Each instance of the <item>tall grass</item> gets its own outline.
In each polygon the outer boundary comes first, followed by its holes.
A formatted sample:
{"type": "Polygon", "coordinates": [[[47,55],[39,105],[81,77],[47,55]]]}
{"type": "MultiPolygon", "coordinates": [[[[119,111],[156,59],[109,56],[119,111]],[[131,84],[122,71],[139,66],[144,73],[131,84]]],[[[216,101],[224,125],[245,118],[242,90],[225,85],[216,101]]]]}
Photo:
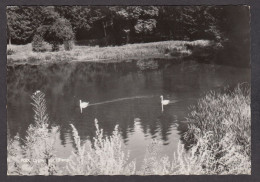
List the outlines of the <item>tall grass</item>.
{"type": "Polygon", "coordinates": [[[26,138],[21,140],[18,136],[8,142],[8,157],[7,162],[9,175],[178,175],[182,174],[187,175],[193,174],[197,175],[204,174],[251,174],[251,159],[250,102],[250,89],[239,85],[235,90],[229,93],[217,93],[211,92],[199,101],[197,106],[192,108],[193,109],[187,120],[191,122],[185,138],[192,142],[187,151],[183,144],[179,141],[177,153],[173,153],[173,159],[161,153],[162,145],[159,141],[154,140],[146,149],[146,154],[141,166],[140,170],[136,170],[136,160],[129,161],[129,152],[125,152],[123,143],[117,125],[112,135],[108,137],[103,135],[103,130],[99,128],[98,121],[95,119],[96,135],[92,141],[82,141],[75,126],[71,124],[72,132],[76,148],[71,154],[64,165],[60,165],[55,154],[55,139],[58,133],[58,127],[50,126],[45,103],[44,94],[38,91],[32,95],[35,123],[28,128],[26,138]]]}
{"type": "Polygon", "coordinates": [[[189,128],[184,137],[185,137],[187,141],[192,141],[193,145],[190,147],[194,148],[194,145],[202,146],[201,139],[210,133],[210,136],[204,145],[207,145],[205,149],[211,154],[214,159],[214,168],[217,174],[237,174],[241,173],[246,174],[250,174],[251,170],[251,122],[250,93],[250,89],[248,85],[242,84],[244,85],[239,85],[232,91],[225,93],[221,93],[211,92],[203,98],[199,100],[197,106],[193,107],[193,110],[187,119],[190,123],[189,128]]]}
{"type": "Polygon", "coordinates": [[[219,143],[227,134],[234,136],[234,142],[242,147],[249,155],[251,151],[251,144],[250,146],[251,138],[251,119],[250,96],[250,88],[244,84],[245,85],[238,85],[233,91],[229,91],[223,94],[223,93],[210,92],[203,98],[199,100],[197,106],[193,106],[192,109],[193,109],[187,119],[191,124],[189,125],[189,129],[185,136],[187,140],[195,142],[209,131],[212,132],[213,138],[213,143],[219,143]]]}
{"type": "Polygon", "coordinates": [[[207,47],[210,43],[210,41],[204,40],[198,40],[196,41],[167,41],[148,43],[132,44],[122,45],[124,46],[105,47],[75,46],[73,50],[69,51],[62,50],[57,52],[32,52],[32,44],[24,45],[12,45],[13,50],[16,51],[12,55],[8,55],[7,59],[9,64],[23,64],[27,63],[30,59],[29,64],[33,64],[42,63],[63,62],[80,61],[84,62],[88,61],[93,62],[115,62],[133,60],[152,59],[165,59],[180,58],[191,55],[192,51],[188,49],[188,46],[192,46],[194,47],[198,46],[201,48],[207,47]]]}

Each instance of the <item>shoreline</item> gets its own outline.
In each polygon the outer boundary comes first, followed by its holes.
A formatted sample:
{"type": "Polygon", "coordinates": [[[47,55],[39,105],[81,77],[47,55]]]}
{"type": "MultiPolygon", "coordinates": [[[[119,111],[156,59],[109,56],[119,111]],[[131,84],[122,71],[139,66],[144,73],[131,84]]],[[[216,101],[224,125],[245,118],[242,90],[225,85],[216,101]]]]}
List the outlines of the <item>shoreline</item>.
{"type": "Polygon", "coordinates": [[[7,46],[7,49],[11,49],[15,52],[11,55],[7,55],[7,66],[26,65],[26,64],[33,65],[37,65],[46,64],[78,62],[111,63],[124,62],[144,60],[170,60],[183,59],[189,57],[193,55],[193,51],[190,50],[190,47],[195,47],[202,48],[210,46],[210,41],[206,40],[198,40],[194,41],[167,41],[146,43],[130,44],[119,46],[110,47],[106,47],[74,46],[74,50],[68,51],[63,50],[56,52],[32,52],[31,44],[23,45],[15,45],[7,46]]]}

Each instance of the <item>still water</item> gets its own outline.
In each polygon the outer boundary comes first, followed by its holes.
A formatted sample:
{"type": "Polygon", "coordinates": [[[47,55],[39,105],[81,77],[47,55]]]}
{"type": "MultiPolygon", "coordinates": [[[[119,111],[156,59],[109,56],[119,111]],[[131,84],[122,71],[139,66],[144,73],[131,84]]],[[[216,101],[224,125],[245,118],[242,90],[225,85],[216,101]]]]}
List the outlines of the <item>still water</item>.
{"type": "Polygon", "coordinates": [[[127,150],[130,150],[130,159],[137,159],[137,166],[145,154],[145,149],[152,139],[158,139],[163,143],[162,152],[171,157],[173,153],[176,149],[181,135],[186,130],[185,118],[189,114],[189,105],[195,105],[198,99],[203,96],[210,90],[214,90],[219,91],[227,86],[234,87],[239,83],[246,82],[250,82],[250,69],[235,68],[226,66],[214,65],[198,63],[191,61],[176,64],[171,61],[159,61],[156,68],[149,70],[139,69],[137,62],[111,63],[107,64],[103,63],[63,63],[48,65],[23,65],[7,68],[7,87],[8,91],[7,98],[7,116],[9,137],[14,137],[18,132],[22,138],[24,137],[29,124],[33,123],[33,113],[30,96],[38,89],[46,94],[47,108],[51,124],[60,126],[60,135],[56,143],[57,155],[64,158],[69,156],[74,148],[71,124],[75,125],[82,140],[90,140],[95,134],[94,118],[98,119],[100,127],[104,129],[104,134],[108,136],[111,135],[115,125],[119,125],[119,129],[127,150]],[[80,99],[90,103],[89,107],[83,109],[83,114],[80,113],[79,102],[80,99]],[[164,95],[164,99],[170,100],[170,104],[165,106],[163,113],[160,102],[160,95],[164,95]]]}

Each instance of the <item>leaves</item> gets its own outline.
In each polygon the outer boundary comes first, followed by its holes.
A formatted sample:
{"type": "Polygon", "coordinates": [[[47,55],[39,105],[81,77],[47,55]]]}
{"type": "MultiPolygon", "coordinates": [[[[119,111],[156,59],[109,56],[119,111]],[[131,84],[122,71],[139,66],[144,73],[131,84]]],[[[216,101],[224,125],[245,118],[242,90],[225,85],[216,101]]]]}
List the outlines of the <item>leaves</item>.
{"type": "Polygon", "coordinates": [[[149,19],[147,20],[138,20],[135,26],[135,31],[138,33],[146,33],[144,34],[151,33],[156,27],[156,20],[154,19],[149,19]]]}

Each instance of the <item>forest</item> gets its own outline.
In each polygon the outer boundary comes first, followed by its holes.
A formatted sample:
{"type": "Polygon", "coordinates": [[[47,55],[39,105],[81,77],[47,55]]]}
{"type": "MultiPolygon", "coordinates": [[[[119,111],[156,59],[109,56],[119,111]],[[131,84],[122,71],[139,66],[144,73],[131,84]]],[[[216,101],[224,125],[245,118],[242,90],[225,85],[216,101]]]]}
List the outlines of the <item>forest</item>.
{"type": "Polygon", "coordinates": [[[60,25],[66,27],[68,32],[71,27],[74,36],[75,34],[75,40],[79,41],[86,40],[92,40],[93,44],[103,45],[117,45],[129,43],[144,42],[152,42],[166,40],[184,40],[213,39],[219,41],[223,41],[226,39],[234,40],[247,38],[249,21],[247,14],[249,10],[246,6],[230,6],[228,7],[220,6],[141,6],[56,6],[7,6],[7,21],[8,39],[10,43],[21,44],[25,44],[31,42],[35,34],[39,32],[42,27],[47,26],[57,29],[60,27],[54,25],[60,25]]]}
{"type": "Polygon", "coordinates": [[[250,66],[249,56],[250,46],[249,29],[250,24],[249,8],[245,6],[7,6],[7,42],[9,45],[14,44],[27,44],[33,42],[33,50],[39,52],[46,51],[42,46],[42,40],[52,45],[52,51],[59,50],[59,45],[64,44],[65,49],[69,50],[72,49],[71,43],[78,45],[99,46],[115,46],[127,44],[164,41],[169,40],[191,41],[198,40],[211,40],[215,42],[214,47],[219,50],[220,60],[228,59],[231,64],[246,66],[250,66]]]}

